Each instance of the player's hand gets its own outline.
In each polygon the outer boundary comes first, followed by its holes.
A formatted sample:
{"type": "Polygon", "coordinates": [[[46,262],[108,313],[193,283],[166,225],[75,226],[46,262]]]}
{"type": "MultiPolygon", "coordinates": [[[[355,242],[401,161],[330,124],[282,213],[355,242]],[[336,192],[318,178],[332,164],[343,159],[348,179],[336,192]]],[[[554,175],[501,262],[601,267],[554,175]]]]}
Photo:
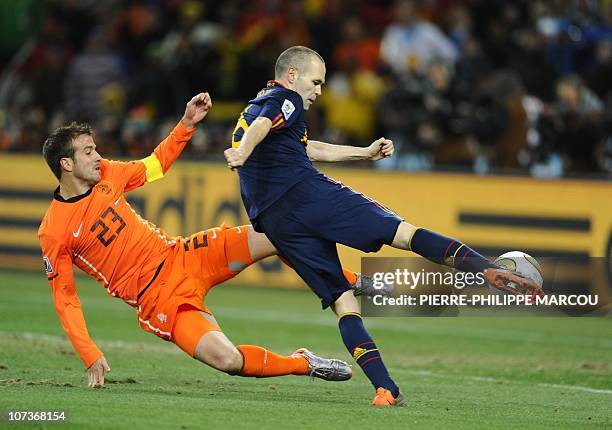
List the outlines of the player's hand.
{"type": "Polygon", "coordinates": [[[368,148],[369,155],[368,159],[376,161],[384,158],[392,156],[394,152],[394,146],[392,141],[383,137],[378,139],[371,144],[368,148]]]}
{"type": "Polygon", "coordinates": [[[104,356],[100,356],[87,370],[88,380],[88,387],[94,388],[104,386],[104,375],[111,370],[104,356]]]}
{"type": "Polygon", "coordinates": [[[241,167],[245,163],[247,158],[239,148],[230,148],[224,151],[224,155],[226,159],[228,167],[232,170],[241,167]]]}
{"type": "Polygon", "coordinates": [[[200,93],[195,96],[187,103],[184,115],[181,120],[183,124],[188,128],[192,128],[204,118],[210,110],[212,106],[212,101],[209,93],[200,93]]]}

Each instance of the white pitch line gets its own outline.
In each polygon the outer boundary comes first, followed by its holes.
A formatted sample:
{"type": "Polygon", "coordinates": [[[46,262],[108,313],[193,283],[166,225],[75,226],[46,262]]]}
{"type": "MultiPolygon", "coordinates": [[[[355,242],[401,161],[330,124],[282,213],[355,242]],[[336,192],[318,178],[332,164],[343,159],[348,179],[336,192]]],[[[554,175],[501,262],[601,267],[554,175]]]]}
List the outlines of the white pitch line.
{"type": "MultiPolygon", "coordinates": [[[[505,383],[530,383],[526,381],[514,380],[509,380],[497,378],[466,375],[452,375],[434,372],[426,370],[413,370],[392,368],[390,373],[400,373],[418,376],[451,379],[458,379],[482,382],[498,383],[502,381],[505,383]]],[[[561,384],[537,383],[532,385],[540,387],[562,389],[586,392],[596,394],[612,395],[612,390],[604,389],[597,389],[589,387],[561,384]]]]}
{"type": "MultiPolygon", "coordinates": [[[[524,341],[541,342],[556,345],[568,345],[602,349],[608,350],[612,348],[612,339],[603,338],[591,338],[587,336],[565,336],[561,338],[549,338],[546,334],[528,333],[518,330],[501,332],[496,329],[491,329],[483,327],[467,330],[451,331],[448,326],[433,327],[428,321],[419,321],[419,318],[395,318],[391,320],[384,318],[366,318],[365,324],[368,329],[378,329],[396,332],[450,336],[461,338],[480,339],[486,339],[498,341],[524,341]]],[[[259,309],[227,306],[218,306],[212,305],[211,309],[223,327],[223,319],[251,320],[275,322],[286,324],[298,324],[337,327],[337,321],[331,312],[310,313],[306,312],[294,312],[278,310],[259,309]]]]}
{"type": "Polygon", "coordinates": [[[607,394],[612,395],[612,390],[602,389],[596,389],[588,387],[570,385],[552,384],[544,383],[540,383],[539,386],[554,388],[573,390],[586,392],[598,394],[607,394]]]}
{"type": "MultiPolygon", "coordinates": [[[[486,382],[497,383],[503,379],[497,378],[468,375],[452,375],[425,370],[414,370],[393,368],[391,373],[401,373],[416,376],[452,379],[460,379],[481,382],[486,382]]],[[[147,350],[179,354],[179,350],[175,348],[141,342],[132,342],[116,340],[102,340],[97,342],[102,346],[129,349],[137,348],[147,350]]],[[[0,337],[9,338],[20,338],[28,340],[39,340],[69,344],[68,340],[64,337],[37,333],[27,332],[16,333],[0,331],[0,337]]],[[[589,387],[559,384],[542,383],[538,383],[534,386],[549,388],[563,389],[586,392],[596,394],[612,395],[612,390],[604,389],[597,389],[589,387]]],[[[529,383],[525,381],[511,380],[502,380],[506,383],[529,383]]]]}
{"type": "MultiPolygon", "coordinates": [[[[183,354],[178,348],[166,342],[160,343],[154,343],[134,341],[112,340],[98,340],[94,341],[100,346],[104,348],[113,348],[135,350],[139,351],[160,352],[169,353],[179,355],[183,354]]],[[[33,341],[41,341],[64,344],[69,347],[72,346],[66,336],[53,335],[29,332],[12,332],[0,331],[0,339],[21,339],[33,341]]]]}
{"type": "MultiPolygon", "coordinates": [[[[563,345],[571,345],[577,347],[587,347],[607,350],[612,349],[612,339],[590,338],[586,336],[566,336],[562,338],[551,338],[544,335],[529,334],[522,331],[506,331],[501,333],[497,330],[482,328],[476,329],[452,331],[446,326],[437,327],[421,321],[417,318],[410,319],[406,318],[400,321],[396,319],[390,321],[383,318],[366,318],[366,324],[367,328],[403,333],[437,335],[473,339],[486,339],[498,341],[524,341],[539,342],[544,344],[563,345]]],[[[269,310],[228,306],[213,306],[212,310],[223,328],[224,319],[232,319],[246,321],[260,321],[287,324],[332,327],[337,327],[337,322],[331,312],[304,313],[278,310],[271,312],[269,310]]],[[[99,297],[106,303],[112,303],[105,297],[99,297]]]]}

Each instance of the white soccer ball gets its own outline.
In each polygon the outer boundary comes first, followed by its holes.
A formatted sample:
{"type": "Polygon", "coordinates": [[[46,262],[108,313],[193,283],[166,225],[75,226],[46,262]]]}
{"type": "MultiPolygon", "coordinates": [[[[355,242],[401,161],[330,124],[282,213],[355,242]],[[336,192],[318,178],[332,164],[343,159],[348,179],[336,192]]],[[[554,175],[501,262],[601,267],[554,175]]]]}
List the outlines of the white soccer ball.
{"type": "MultiPolygon", "coordinates": [[[[533,281],[542,289],[543,284],[543,272],[538,262],[531,256],[521,251],[510,251],[501,255],[495,259],[494,264],[519,274],[533,281]]],[[[519,289],[518,286],[511,284],[511,286],[521,292],[525,292],[519,289]]]]}

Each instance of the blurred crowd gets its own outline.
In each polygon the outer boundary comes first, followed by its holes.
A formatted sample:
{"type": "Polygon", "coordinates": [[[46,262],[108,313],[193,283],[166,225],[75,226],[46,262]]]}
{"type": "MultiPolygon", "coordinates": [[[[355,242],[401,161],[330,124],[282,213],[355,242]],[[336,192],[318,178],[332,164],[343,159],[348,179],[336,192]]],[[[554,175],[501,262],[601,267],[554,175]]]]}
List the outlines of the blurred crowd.
{"type": "Polygon", "coordinates": [[[140,157],[148,154],[176,123],[190,97],[199,91],[210,91],[214,105],[210,118],[189,147],[190,159],[221,159],[240,110],[273,75],[274,60],[282,50],[293,45],[306,45],[318,51],[327,61],[327,80],[322,96],[308,113],[309,136],[336,144],[366,145],[379,135],[394,139],[397,155],[375,164],[378,168],[412,170],[446,169],[478,172],[516,172],[542,177],[610,175],[612,171],[612,0],[380,0],[254,0],[250,1],[174,0],[0,0],[0,151],[37,152],[50,129],[73,120],[92,123],[99,148],[104,156],[140,157]]]}

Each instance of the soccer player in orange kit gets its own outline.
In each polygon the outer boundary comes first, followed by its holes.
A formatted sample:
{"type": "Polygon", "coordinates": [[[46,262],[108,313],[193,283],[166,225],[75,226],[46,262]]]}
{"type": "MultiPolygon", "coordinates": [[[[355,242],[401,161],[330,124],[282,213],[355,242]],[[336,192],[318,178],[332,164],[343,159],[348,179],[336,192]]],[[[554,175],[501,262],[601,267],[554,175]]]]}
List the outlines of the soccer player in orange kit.
{"type": "MultiPolygon", "coordinates": [[[[138,161],[122,162],[105,160],[97,153],[90,126],[83,124],[73,124],[56,129],[46,140],[43,147],[43,156],[60,183],[38,231],[47,276],[53,292],[54,305],[64,330],[86,368],[90,387],[103,386],[105,374],[110,368],[103,354],[89,336],[74,281],[73,264],[103,284],[110,295],[121,299],[136,309],[141,328],[174,343],[191,356],[208,365],[229,374],[252,377],[267,377],[293,374],[314,376],[327,380],[349,380],[352,373],[350,366],[341,360],[320,358],[302,347],[290,356],[281,356],[258,346],[244,345],[234,346],[221,330],[213,315],[202,302],[210,288],[234,276],[253,262],[278,253],[265,236],[249,226],[229,228],[224,225],[196,233],[186,238],[169,236],[161,229],[140,217],[129,205],[123,194],[133,189],[161,178],[180,154],[194,132],[196,124],[202,120],[213,106],[208,93],[199,93],[188,102],[183,117],[168,137],[159,144],[150,156],[138,161]]],[[[356,274],[346,271],[349,277],[356,274]]]]}

